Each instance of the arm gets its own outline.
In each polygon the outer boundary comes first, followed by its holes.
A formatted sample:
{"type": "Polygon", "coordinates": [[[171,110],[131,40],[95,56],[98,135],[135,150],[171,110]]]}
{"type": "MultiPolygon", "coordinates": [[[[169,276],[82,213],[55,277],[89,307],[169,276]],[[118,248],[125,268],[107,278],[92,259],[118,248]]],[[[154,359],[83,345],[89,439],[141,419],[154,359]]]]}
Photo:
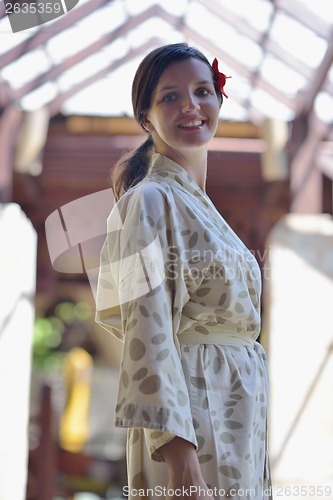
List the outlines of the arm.
{"type": "Polygon", "coordinates": [[[190,409],[188,392],[179,356],[177,334],[183,305],[188,299],[188,293],[182,269],[178,269],[171,275],[167,265],[174,236],[180,233],[175,212],[170,210],[165,195],[154,186],[146,184],[123,196],[117,206],[119,215],[113,210],[108,222],[108,235],[102,257],[98,288],[99,306],[96,316],[97,322],[122,340],[124,345],[115,419],[116,426],[143,428],[147,447],[153,460],[163,460],[156,451],[175,436],[179,436],[197,446],[197,442],[190,409]]]}

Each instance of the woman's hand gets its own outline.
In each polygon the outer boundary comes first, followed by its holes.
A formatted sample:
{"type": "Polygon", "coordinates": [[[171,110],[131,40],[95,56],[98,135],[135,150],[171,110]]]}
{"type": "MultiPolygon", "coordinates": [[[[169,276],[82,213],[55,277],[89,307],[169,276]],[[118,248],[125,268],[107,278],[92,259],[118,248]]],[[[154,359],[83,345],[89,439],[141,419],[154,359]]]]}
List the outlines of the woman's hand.
{"type": "Polygon", "coordinates": [[[176,436],[173,440],[159,448],[167,467],[169,476],[167,500],[175,500],[191,498],[193,500],[214,500],[214,496],[208,495],[208,488],[202,476],[200,467],[194,446],[193,444],[176,436]]]}
{"type": "Polygon", "coordinates": [[[214,497],[208,494],[208,488],[206,484],[203,480],[199,481],[191,481],[187,482],[185,478],[180,481],[179,485],[171,480],[169,480],[167,490],[167,494],[165,498],[167,500],[172,500],[187,499],[189,498],[193,500],[214,500],[214,497]]]}

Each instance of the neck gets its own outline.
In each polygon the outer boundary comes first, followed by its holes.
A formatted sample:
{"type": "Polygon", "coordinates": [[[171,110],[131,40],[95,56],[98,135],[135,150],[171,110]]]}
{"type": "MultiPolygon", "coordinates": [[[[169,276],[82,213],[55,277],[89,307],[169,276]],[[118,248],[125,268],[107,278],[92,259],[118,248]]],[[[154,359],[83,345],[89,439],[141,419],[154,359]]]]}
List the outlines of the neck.
{"type": "Polygon", "coordinates": [[[169,148],[166,151],[165,148],[156,148],[156,152],[157,152],[169,158],[183,167],[187,171],[204,193],[206,189],[207,167],[207,147],[205,146],[201,148],[189,148],[186,150],[176,150],[169,148]]]}

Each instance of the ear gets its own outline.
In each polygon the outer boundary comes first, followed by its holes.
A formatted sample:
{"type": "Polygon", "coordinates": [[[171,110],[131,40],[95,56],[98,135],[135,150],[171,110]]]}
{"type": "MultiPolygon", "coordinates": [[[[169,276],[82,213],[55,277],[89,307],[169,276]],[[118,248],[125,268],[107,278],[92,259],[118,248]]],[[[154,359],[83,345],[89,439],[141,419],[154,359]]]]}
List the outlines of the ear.
{"type": "Polygon", "coordinates": [[[152,132],[155,130],[153,125],[152,124],[149,120],[146,113],[145,115],[144,113],[142,120],[142,126],[144,127],[146,131],[151,133],[152,132]]]}

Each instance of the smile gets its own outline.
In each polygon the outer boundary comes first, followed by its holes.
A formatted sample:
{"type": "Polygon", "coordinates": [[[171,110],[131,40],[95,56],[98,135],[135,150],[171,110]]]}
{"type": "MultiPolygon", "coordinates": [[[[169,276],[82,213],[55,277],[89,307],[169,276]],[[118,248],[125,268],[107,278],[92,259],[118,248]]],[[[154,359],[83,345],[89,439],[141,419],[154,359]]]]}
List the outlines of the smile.
{"type": "Polygon", "coordinates": [[[204,122],[201,120],[194,120],[196,121],[191,121],[184,123],[180,124],[179,127],[182,128],[192,127],[201,126],[204,122]]]}

